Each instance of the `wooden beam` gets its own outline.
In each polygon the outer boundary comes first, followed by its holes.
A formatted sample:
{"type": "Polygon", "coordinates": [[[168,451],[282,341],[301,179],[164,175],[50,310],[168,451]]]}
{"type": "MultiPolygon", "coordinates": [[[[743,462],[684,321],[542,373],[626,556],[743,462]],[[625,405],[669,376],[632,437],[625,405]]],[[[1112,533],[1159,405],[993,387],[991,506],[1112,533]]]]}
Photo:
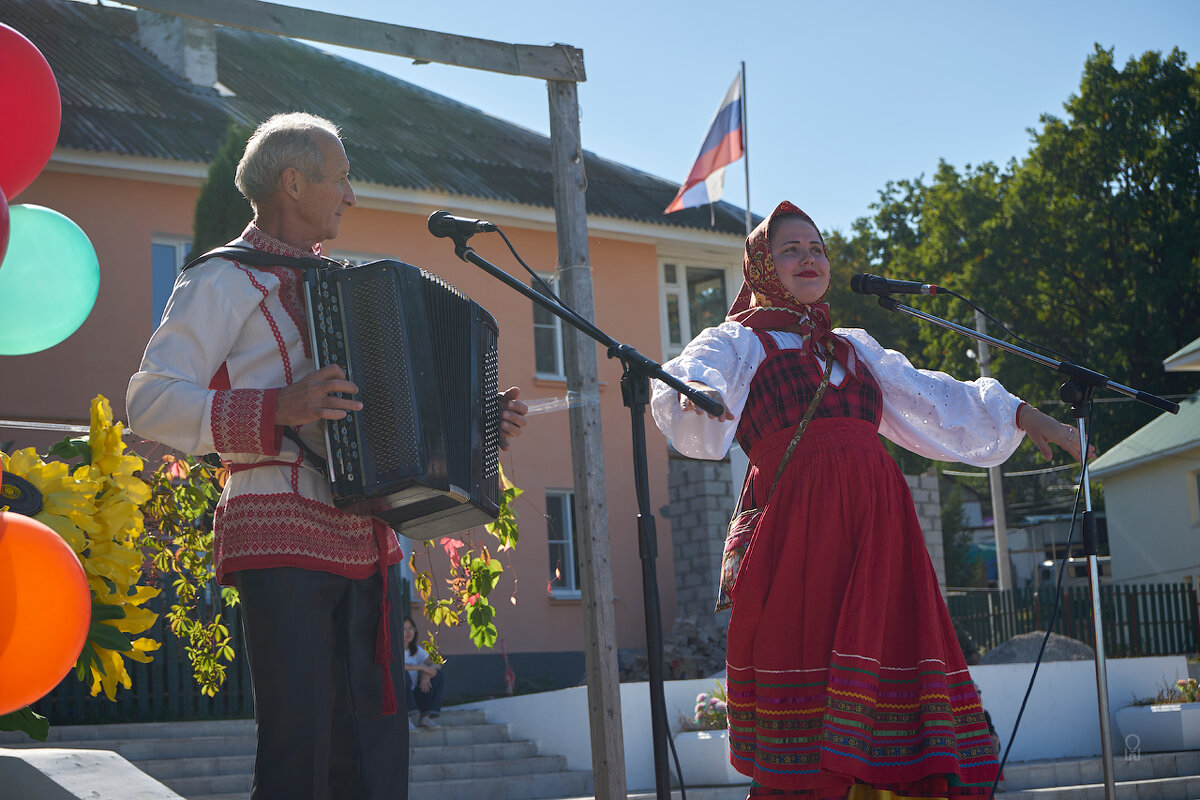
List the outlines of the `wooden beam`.
{"type": "MultiPolygon", "coordinates": [[[[570,410],[570,434],[578,532],[583,632],[595,798],[623,800],[627,797],[615,618],[600,411],[599,405],[583,404],[570,410]]],[[[554,200],[557,228],[559,289],[566,303],[591,322],[595,320],[585,201],[586,180],[580,134],[577,84],[572,82],[548,81],[554,200]]],[[[571,326],[564,325],[563,342],[568,388],[582,398],[599,396],[597,342],[571,326]]]]}
{"type": "Polygon", "coordinates": [[[124,3],[138,8],[276,35],[383,53],[412,59],[556,81],[583,82],[586,78],[582,50],[563,44],[547,46],[516,44],[443,33],[252,0],[134,0],[124,3]]]}

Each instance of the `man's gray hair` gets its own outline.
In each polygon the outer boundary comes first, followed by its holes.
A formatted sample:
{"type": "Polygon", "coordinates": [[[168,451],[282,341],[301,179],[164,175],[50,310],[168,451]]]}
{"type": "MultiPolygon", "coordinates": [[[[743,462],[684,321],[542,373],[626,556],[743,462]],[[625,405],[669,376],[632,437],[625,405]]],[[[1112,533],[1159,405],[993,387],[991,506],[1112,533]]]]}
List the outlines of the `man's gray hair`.
{"type": "Polygon", "coordinates": [[[239,190],[255,207],[276,192],[279,178],[285,168],[294,167],[314,182],[323,179],[324,161],[317,131],[323,131],[340,138],[339,128],[327,119],[304,112],[292,112],[272,116],[260,125],[248,140],[244,154],[236,169],[235,184],[239,190]]]}

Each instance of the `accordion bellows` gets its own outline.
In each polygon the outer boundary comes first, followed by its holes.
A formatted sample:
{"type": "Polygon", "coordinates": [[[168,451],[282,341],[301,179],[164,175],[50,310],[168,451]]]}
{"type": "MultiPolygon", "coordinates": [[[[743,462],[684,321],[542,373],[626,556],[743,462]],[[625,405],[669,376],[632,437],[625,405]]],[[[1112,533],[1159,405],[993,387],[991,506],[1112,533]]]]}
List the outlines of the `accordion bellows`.
{"type": "Polygon", "coordinates": [[[337,362],[358,387],[363,410],[326,423],[327,470],[337,508],[379,517],[408,539],[428,540],[496,520],[498,512],[499,471],[498,328],[492,316],[463,293],[431,273],[399,261],[379,261],[355,267],[309,272],[305,289],[314,357],[318,368],[337,362]]]}

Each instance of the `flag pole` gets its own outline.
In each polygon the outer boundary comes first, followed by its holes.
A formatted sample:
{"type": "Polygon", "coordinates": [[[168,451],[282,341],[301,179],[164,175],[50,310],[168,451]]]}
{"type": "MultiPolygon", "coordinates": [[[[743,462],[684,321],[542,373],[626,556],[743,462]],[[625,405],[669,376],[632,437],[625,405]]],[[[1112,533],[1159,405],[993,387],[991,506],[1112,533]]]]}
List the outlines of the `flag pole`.
{"type": "Polygon", "coordinates": [[[750,186],[748,121],[745,62],[744,59],[741,63],[741,96],[743,149],[743,156],[745,172],[746,197],[745,214],[745,223],[747,238],[752,233],[751,224],[752,220],[750,206],[750,186]]]}

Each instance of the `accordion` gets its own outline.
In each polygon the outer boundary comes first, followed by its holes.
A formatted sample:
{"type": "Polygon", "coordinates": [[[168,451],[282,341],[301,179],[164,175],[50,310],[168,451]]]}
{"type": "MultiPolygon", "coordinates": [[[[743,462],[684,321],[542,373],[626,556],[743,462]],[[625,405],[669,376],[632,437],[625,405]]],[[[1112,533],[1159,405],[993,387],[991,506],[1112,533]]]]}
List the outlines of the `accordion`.
{"type": "Polygon", "coordinates": [[[336,506],[349,512],[377,516],[407,538],[427,540],[493,521],[498,515],[499,475],[498,328],[492,316],[463,293],[431,273],[411,265],[389,260],[341,269],[309,270],[305,279],[308,320],[317,369],[337,362],[357,386],[364,409],[325,423],[327,470],[336,506]]]}

